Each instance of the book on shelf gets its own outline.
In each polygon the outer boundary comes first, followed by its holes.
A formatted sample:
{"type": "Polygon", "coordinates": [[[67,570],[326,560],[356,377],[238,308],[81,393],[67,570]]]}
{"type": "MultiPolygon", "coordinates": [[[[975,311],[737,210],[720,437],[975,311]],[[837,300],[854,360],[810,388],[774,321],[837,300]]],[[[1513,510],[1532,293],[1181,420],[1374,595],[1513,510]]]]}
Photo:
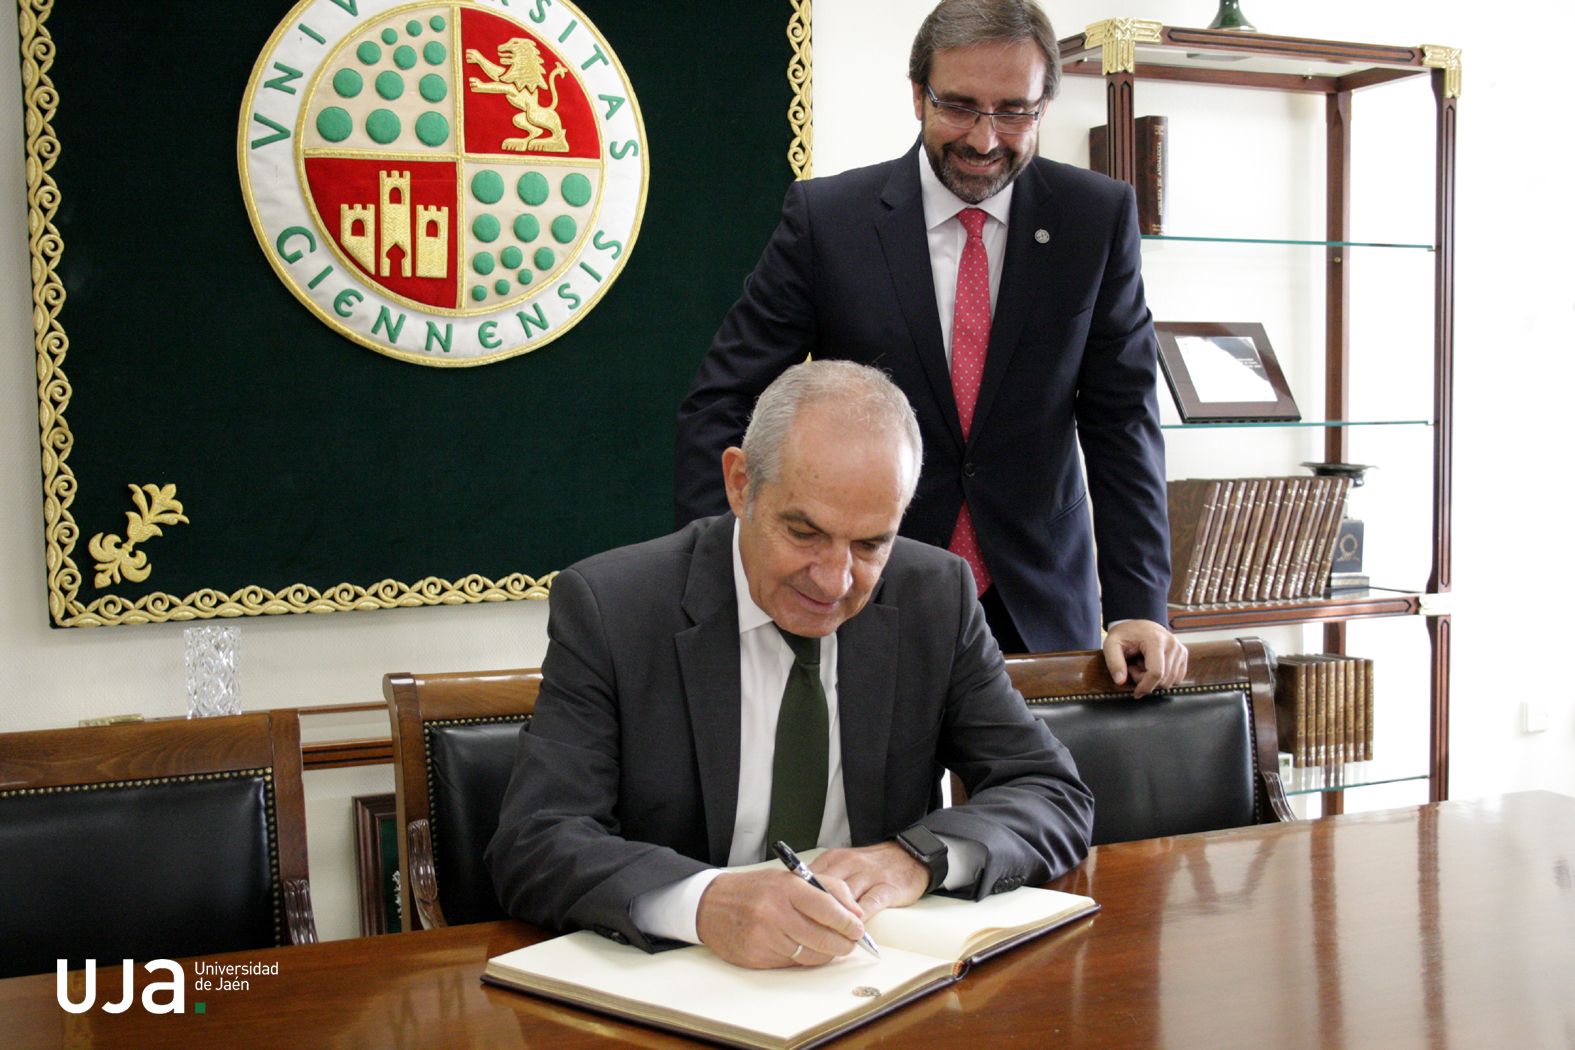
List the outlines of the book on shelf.
{"type": "Polygon", "coordinates": [[[1361,694],[1363,709],[1363,760],[1369,760],[1373,758],[1374,727],[1373,720],[1373,698],[1374,664],[1373,660],[1364,658],[1361,662],[1362,681],[1361,686],[1361,694]]]}
{"type": "Polygon", "coordinates": [[[1275,702],[1279,750],[1291,754],[1293,767],[1326,766],[1372,759],[1373,719],[1372,691],[1373,661],[1366,658],[1333,654],[1291,654],[1280,657],[1276,669],[1275,702]]]}
{"type": "Polygon", "coordinates": [[[1204,604],[1214,604],[1218,599],[1226,567],[1229,563],[1231,547],[1239,533],[1239,520],[1242,506],[1251,479],[1238,479],[1233,482],[1216,549],[1216,555],[1210,567],[1208,583],[1201,599],[1204,604]]]}
{"type": "Polygon", "coordinates": [[[929,896],[907,907],[884,910],[867,924],[867,931],[880,947],[880,959],[859,949],[822,967],[752,970],[734,966],[699,945],[651,954],[586,931],[573,932],[489,959],[482,980],[645,1024],[734,1046],[787,1049],[813,1046],[862,1025],[927,993],[958,981],[975,962],[1094,913],[1099,906],[1089,897],[1030,887],[1022,887],[977,901],[929,896]]]}
{"type": "MultiPolygon", "coordinates": [[[[1136,192],[1140,233],[1146,235],[1158,235],[1164,232],[1166,205],[1166,185],[1168,177],[1168,119],[1163,116],[1151,115],[1137,118],[1133,121],[1135,138],[1136,192]]],[[[1111,175],[1108,160],[1108,132],[1106,124],[1089,129],[1090,169],[1100,174],[1111,175]]]]}
{"type": "Polygon", "coordinates": [[[1307,664],[1281,657],[1276,666],[1275,698],[1278,750],[1291,754],[1293,768],[1304,768],[1309,764],[1306,746],[1308,735],[1305,698],[1307,691],[1306,682],[1307,664]]]}
{"type": "Polygon", "coordinates": [[[1192,479],[1167,483],[1167,500],[1169,507],[1170,545],[1174,569],[1168,601],[1184,605],[1196,583],[1202,562],[1207,531],[1216,508],[1216,503],[1222,483],[1216,479],[1192,479]]]}
{"type": "Polygon", "coordinates": [[[1236,578],[1240,575],[1241,561],[1250,527],[1253,505],[1261,499],[1260,492],[1264,479],[1250,478],[1245,481],[1234,528],[1229,539],[1219,587],[1209,600],[1216,602],[1230,601],[1235,589],[1236,578]]]}
{"type": "Polygon", "coordinates": [[[1265,567],[1268,563],[1270,547],[1276,524],[1279,520],[1285,491],[1290,479],[1282,477],[1269,478],[1270,485],[1258,536],[1252,551],[1244,588],[1237,600],[1248,601],[1256,600],[1262,592],[1265,567]]]}
{"type": "Polygon", "coordinates": [[[1172,550],[1172,585],[1167,599],[1174,605],[1190,605],[1285,600],[1319,597],[1325,593],[1350,483],[1346,477],[1252,477],[1229,479],[1185,479],[1167,482],[1172,550]]]}

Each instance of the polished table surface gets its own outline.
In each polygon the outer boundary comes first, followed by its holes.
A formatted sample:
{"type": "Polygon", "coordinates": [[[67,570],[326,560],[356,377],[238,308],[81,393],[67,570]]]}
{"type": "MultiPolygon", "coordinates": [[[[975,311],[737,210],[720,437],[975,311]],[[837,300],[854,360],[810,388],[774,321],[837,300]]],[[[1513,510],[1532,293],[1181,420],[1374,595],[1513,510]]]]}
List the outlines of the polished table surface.
{"type": "MultiPolygon", "coordinates": [[[[977,966],[965,979],[846,1036],[837,1045],[1087,1047],[1575,1047],[1575,799],[1542,791],[1489,799],[1105,846],[1055,886],[1097,898],[1100,914],[977,966]]],[[[675,1037],[480,984],[485,959],[544,936],[524,924],[504,922],[213,957],[221,962],[277,961],[279,974],[252,976],[247,991],[194,992],[190,962],[185,1015],[150,1015],[138,1005],[121,1014],[68,1015],[56,1004],[53,974],[0,981],[0,1045],[143,1047],[568,1047],[610,1044],[680,1045],[675,1037]]],[[[121,998],[119,965],[100,973],[99,1004],[121,998]]],[[[72,997],[81,999],[81,973],[73,975],[72,997]]]]}

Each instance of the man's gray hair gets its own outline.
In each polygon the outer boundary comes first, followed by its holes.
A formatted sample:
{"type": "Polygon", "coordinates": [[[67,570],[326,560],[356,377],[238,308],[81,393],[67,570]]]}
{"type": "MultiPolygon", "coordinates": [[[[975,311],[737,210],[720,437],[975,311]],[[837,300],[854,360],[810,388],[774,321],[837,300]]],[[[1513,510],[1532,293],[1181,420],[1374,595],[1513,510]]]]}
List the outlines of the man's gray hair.
{"type": "Polygon", "coordinates": [[[746,505],[751,511],[761,485],[775,483],[780,477],[783,445],[801,410],[812,405],[827,409],[846,432],[892,436],[903,440],[912,452],[912,470],[903,499],[904,507],[913,494],[922,461],[922,442],[916,416],[904,393],[880,370],[851,361],[820,360],[801,363],[786,370],[759,396],[742,441],[748,475],[746,505]]]}
{"type": "Polygon", "coordinates": [[[929,14],[919,28],[910,52],[909,77],[916,84],[928,84],[933,58],[937,52],[981,43],[1032,40],[1038,45],[1046,60],[1042,97],[1047,101],[1056,97],[1062,73],[1058,42],[1048,18],[1033,0],[943,0],[929,14]]]}

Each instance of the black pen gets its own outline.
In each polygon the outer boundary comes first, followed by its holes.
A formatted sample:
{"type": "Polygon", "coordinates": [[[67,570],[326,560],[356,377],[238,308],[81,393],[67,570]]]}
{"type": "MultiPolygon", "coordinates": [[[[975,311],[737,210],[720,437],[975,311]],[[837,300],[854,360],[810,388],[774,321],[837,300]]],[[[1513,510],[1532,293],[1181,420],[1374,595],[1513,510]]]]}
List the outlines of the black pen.
{"type": "MultiPolygon", "coordinates": [[[[773,844],[773,850],[784,865],[793,873],[813,887],[823,892],[830,893],[802,862],[793,850],[783,841],[779,840],[773,844]]],[[[867,932],[860,940],[859,944],[877,958],[882,956],[867,932]]]]}

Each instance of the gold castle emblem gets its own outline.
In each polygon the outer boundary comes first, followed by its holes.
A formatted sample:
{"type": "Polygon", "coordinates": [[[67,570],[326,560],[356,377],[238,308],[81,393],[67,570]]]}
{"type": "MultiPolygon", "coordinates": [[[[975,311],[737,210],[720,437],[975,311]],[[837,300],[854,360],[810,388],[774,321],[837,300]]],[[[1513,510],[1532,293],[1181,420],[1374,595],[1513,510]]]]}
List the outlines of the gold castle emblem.
{"type": "MultiPolygon", "coordinates": [[[[379,170],[379,204],[343,204],[340,208],[339,243],[367,272],[390,277],[394,258],[399,259],[400,277],[410,277],[412,273],[410,186],[410,171],[379,170]],[[381,251],[374,245],[373,219],[379,220],[381,251]]],[[[429,207],[417,204],[415,208],[417,245],[414,253],[416,277],[443,279],[448,276],[449,208],[429,207]]]]}

